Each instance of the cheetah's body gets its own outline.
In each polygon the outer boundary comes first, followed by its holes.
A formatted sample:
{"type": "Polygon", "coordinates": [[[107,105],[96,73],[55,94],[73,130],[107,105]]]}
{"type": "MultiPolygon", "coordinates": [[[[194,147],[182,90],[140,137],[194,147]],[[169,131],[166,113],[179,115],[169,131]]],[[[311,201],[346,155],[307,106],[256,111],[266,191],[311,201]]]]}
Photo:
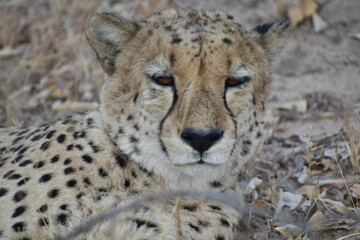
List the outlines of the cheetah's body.
{"type": "MultiPolygon", "coordinates": [[[[262,26],[251,32],[246,32],[228,16],[219,12],[168,9],[140,23],[131,22],[113,14],[96,15],[91,23],[87,36],[109,78],[102,91],[100,111],[74,115],[34,128],[0,128],[0,239],[51,239],[92,215],[127,200],[136,195],[163,189],[192,189],[218,191],[226,191],[232,188],[243,165],[251,155],[256,138],[258,126],[264,116],[264,103],[268,90],[270,57],[273,53],[277,36],[286,28],[286,24],[278,23],[262,26]]],[[[192,199],[183,203],[179,213],[183,223],[180,236],[186,239],[233,239],[236,234],[240,216],[231,208],[217,203],[201,200],[194,204],[192,199]]],[[[170,200],[165,204],[119,217],[116,222],[116,232],[139,238],[154,238],[175,239],[179,230],[177,220],[171,212],[175,202],[170,200]]],[[[106,236],[112,223],[100,225],[86,238],[106,236]]]]}

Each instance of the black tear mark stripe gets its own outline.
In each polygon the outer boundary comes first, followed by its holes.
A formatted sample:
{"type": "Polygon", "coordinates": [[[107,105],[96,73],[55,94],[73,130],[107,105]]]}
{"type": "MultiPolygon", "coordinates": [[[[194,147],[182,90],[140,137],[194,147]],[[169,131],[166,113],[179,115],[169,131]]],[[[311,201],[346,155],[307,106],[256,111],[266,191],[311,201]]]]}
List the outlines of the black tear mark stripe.
{"type": "Polygon", "coordinates": [[[176,91],[176,85],[174,84],[171,89],[173,93],[173,99],[172,104],[168,111],[164,117],[161,121],[159,127],[159,133],[158,138],[160,143],[161,149],[168,157],[168,153],[166,147],[161,138],[162,133],[163,129],[163,125],[165,121],[170,114],[173,110],[175,105],[178,98],[176,91]]]}
{"type": "Polygon", "coordinates": [[[233,145],[233,147],[231,151],[230,155],[232,155],[235,149],[237,142],[237,122],[235,118],[235,116],[232,112],[227,103],[226,98],[226,94],[227,90],[225,89],[223,97],[224,104],[225,108],[230,116],[233,123],[234,124],[235,142],[233,145]]]}

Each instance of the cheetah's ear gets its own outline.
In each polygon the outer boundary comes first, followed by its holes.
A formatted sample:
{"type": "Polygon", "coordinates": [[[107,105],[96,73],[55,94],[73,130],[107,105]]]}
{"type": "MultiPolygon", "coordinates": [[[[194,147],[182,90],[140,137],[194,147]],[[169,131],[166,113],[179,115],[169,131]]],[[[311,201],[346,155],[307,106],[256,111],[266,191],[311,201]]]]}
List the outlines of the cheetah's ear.
{"type": "Polygon", "coordinates": [[[256,39],[254,40],[257,42],[262,46],[269,55],[271,57],[279,51],[282,46],[282,38],[284,34],[289,27],[289,22],[285,21],[277,21],[275,22],[269,23],[257,26],[257,27],[250,32],[251,36],[256,39]]]}
{"type": "Polygon", "coordinates": [[[122,50],[127,43],[132,39],[139,28],[138,24],[130,21],[116,14],[112,13],[101,13],[94,16],[91,20],[88,28],[86,32],[87,39],[90,45],[95,52],[104,70],[108,75],[112,75],[115,70],[115,65],[116,57],[122,50]]]}

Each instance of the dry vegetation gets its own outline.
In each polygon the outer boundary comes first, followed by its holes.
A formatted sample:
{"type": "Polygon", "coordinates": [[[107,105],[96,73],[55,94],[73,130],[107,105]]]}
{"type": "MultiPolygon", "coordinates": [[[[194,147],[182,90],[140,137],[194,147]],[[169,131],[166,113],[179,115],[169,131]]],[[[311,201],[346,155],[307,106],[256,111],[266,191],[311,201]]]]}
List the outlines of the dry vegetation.
{"type": "MultiPolygon", "coordinates": [[[[248,227],[244,234],[246,239],[360,239],[360,88],[359,84],[360,28],[360,18],[350,14],[335,15],[335,10],[341,12],[345,7],[340,3],[344,0],[266,0],[247,1],[143,0],[132,1],[96,0],[77,1],[65,0],[0,0],[0,125],[33,125],[50,120],[66,112],[97,108],[97,92],[103,81],[102,71],[85,39],[84,30],[92,13],[106,10],[117,11],[132,18],[146,17],[156,10],[166,7],[188,7],[217,8],[227,11],[246,24],[259,24],[280,16],[289,18],[296,27],[283,56],[283,61],[276,61],[273,87],[274,92],[269,102],[270,109],[268,115],[266,140],[256,161],[247,166],[246,175],[239,182],[239,189],[243,192],[250,207],[247,223],[248,227]],[[299,42],[306,43],[306,47],[300,46],[299,42]],[[337,88],[330,92],[330,86],[337,88]]],[[[360,7],[356,0],[347,0],[350,11],[352,4],[360,7]]]]}

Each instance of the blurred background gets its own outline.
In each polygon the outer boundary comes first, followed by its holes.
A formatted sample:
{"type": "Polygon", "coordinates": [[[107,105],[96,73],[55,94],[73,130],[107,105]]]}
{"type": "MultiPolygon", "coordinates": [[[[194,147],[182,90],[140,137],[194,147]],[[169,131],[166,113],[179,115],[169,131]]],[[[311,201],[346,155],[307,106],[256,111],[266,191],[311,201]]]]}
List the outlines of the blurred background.
{"type": "Polygon", "coordinates": [[[360,0],[155,0],[0,0],[0,125],[13,126],[23,126],[36,125],[74,111],[98,108],[98,92],[104,80],[104,74],[85,38],[85,30],[91,16],[96,12],[115,11],[131,19],[137,20],[146,18],[154,12],[167,7],[186,7],[221,10],[231,15],[246,28],[250,30],[258,25],[280,19],[288,19],[293,27],[285,41],[283,50],[273,63],[272,93],[267,103],[266,131],[265,142],[256,159],[246,167],[246,175],[239,177],[239,183],[250,205],[248,239],[333,239],[356,233],[352,239],[359,239],[360,201],[360,0]]]}
{"type": "Polygon", "coordinates": [[[103,74],[97,61],[86,40],[84,32],[90,18],[95,12],[116,11],[132,19],[142,19],[161,9],[169,7],[187,7],[222,10],[234,16],[236,20],[248,29],[253,28],[260,24],[280,19],[288,19],[294,27],[286,40],[283,52],[277,57],[273,67],[273,93],[268,102],[270,109],[268,123],[276,123],[277,128],[291,134],[306,134],[319,133],[342,128],[344,124],[344,114],[353,117],[360,112],[360,0],[198,0],[138,0],[134,1],[98,0],[0,0],[0,125],[34,125],[61,115],[65,112],[96,108],[98,104],[98,91],[103,81],[103,74]]]}

